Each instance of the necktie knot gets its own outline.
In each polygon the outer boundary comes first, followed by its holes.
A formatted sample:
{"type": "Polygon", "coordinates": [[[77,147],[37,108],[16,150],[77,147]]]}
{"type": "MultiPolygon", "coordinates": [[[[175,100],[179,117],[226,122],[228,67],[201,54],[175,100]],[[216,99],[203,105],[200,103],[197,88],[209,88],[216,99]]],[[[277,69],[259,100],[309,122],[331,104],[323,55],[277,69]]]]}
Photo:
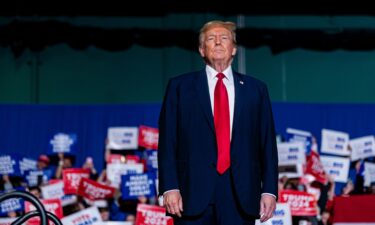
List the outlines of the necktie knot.
{"type": "Polygon", "coordinates": [[[215,76],[220,80],[222,80],[225,76],[223,73],[219,73],[215,76]]]}

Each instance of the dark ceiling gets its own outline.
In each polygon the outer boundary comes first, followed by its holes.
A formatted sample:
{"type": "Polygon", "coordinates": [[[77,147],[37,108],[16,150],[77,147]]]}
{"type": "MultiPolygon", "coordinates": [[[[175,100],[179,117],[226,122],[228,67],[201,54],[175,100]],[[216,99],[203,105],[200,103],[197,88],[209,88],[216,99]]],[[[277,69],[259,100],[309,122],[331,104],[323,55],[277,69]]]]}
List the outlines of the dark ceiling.
{"type": "Polygon", "coordinates": [[[302,0],[298,1],[292,0],[257,0],[259,1],[251,0],[247,1],[231,0],[224,1],[220,0],[209,0],[205,1],[189,0],[182,1],[178,0],[173,1],[169,0],[133,1],[124,1],[114,0],[96,1],[48,0],[15,0],[11,1],[3,1],[0,5],[0,16],[33,16],[37,15],[42,16],[162,16],[171,13],[217,13],[226,16],[241,14],[248,15],[375,15],[375,11],[371,4],[370,0],[358,0],[354,1],[344,0],[302,0]]]}
{"type": "MultiPolygon", "coordinates": [[[[15,0],[0,3],[0,16],[11,17],[12,19],[9,23],[0,25],[0,47],[10,47],[15,56],[19,56],[27,49],[38,52],[49,46],[65,43],[77,50],[82,50],[94,46],[110,51],[123,51],[135,44],[147,47],[160,48],[174,46],[196,51],[198,31],[174,29],[150,29],[146,28],[132,29],[119,28],[115,29],[84,26],[80,26],[56,20],[52,18],[47,21],[25,21],[19,17],[26,16],[48,16],[52,17],[63,16],[92,16],[99,17],[112,16],[116,17],[127,16],[153,17],[176,13],[212,13],[224,16],[234,16],[239,14],[248,15],[294,15],[363,16],[367,15],[375,16],[375,11],[368,0],[347,1],[343,0],[318,0],[312,1],[308,0],[294,1],[290,0],[252,1],[243,2],[238,0],[216,1],[211,0],[199,2],[195,0],[175,1],[166,0],[142,1],[133,1],[135,2],[107,0],[99,2],[85,2],[66,0],[15,0]]],[[[335,31],[320,29],[265,29],[245,28],[238,30],[238,42],[245,47],[252,48],[267,46],[276,54],[289,50],[299,48],[320,51],[331,51],[339,49],[359,51],[375,50],[375,30],[370,28],[362,29],[347,29],[335,31]]]]}

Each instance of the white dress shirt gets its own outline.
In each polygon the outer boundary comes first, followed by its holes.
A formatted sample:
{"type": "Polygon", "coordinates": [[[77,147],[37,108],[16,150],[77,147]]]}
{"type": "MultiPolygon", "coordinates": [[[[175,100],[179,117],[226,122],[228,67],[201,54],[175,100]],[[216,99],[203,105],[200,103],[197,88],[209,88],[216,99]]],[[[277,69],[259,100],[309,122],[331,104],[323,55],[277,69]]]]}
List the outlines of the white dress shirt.
{"type": "MultiPolygon", "coordinates": [[[[225,76],[223,79],[223,82],[227,90],[229,103],[230,123],[230,139],[232,136],[233,118],[235,97],[234,84],[233,74],[231,66],[230,66],[222,72],[225,76]]],[[[208,82],[209,91],[211,103],[211,105],[213,116],[214,114],[214,93],[216,85],[218,78],[216,77],[219,72],[218,72],[211,67],[207,65],[206,66],[206,71],[208,82]]]]}

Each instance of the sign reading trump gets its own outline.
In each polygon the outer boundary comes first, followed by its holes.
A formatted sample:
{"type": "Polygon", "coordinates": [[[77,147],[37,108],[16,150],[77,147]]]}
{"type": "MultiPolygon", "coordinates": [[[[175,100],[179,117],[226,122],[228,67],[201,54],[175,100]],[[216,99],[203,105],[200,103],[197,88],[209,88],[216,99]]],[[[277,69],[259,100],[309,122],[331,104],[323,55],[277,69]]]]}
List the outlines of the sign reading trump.
{"type": "Polygon", "coordinates": [[[155,128],[144,126],[140,126],[139,129],[139,146],[149,149],[157,150],[158,146],[158,144],[159,132],[157,128],[155,128]]]}
{"type": "Polygon", "coordinates": [[[288,203],[290,207],[291,211],[291,215],[296,216],[313,216],[317,215],[317,208],[316,206],[317,202],[314,196],[314,195],[304,192],[297,191],[293,190],[284,190],[280,192],[280,202],[283,203],[288,203]]]}
{"type": "Polygon", "coordinates": [[[163,207],[151,205],[143,204],[138,204],[137,208],[136,221],[135,225],[173,225],[173,220],[171,217],[167,217],[166,214],[166,209],[163,207]]]}

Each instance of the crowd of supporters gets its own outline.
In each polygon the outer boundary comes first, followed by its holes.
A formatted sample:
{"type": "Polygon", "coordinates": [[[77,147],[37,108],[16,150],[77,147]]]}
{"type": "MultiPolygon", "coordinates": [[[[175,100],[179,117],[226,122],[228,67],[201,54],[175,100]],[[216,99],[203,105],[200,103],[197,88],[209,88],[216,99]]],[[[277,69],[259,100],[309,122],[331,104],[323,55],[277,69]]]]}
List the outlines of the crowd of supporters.
{"type": "MultiPolygon", "coordinates": [[[[374,157],[352,161],[350,165],[349,175],[347,183],[340,183],[335,182],[332,176],[326,173],[322,173],[325,179],[319,181],[306,174],[300,177],[296,177],[280,176],[279,183],[279,192],[286,190],[293,190],[310,193],[312,189],[316,198],[317,215],[311,216],[292,216],[293,224],[320,225],[327,225],[332,224],[333,204],[334,206],[335,196],[349,196],[363,194],[375,194],[375,181],[368,186],[364,186],[363,165],[364,162],[374,162],[374,157]]],[[[55,155],[40,155],[37,159],[36,169],[46,172],[39,176],[35,185],[29,185],[22,176],[14,176],[7,174],[3,174],[0,181],[0,189],[1,193],[21,188],[32,193],[40,199],[44,198],[41,189],[45,186],[50,184],[54,181],[63,179],[63,171],[70,168],[83,168],[89,170],[89,179],[108,186],[113,186],[106,167],[107,163],[111,162],[112,155],[120,156],[118,163],[140,163],[144,165],[144,172],[147,172],[147,154],[143,154],[145,150],[130,150],[122,151],[107,149],[104,152],[103,161],[105,164],[103,171],[97,171],[92,159],[89,155],[81,166],[76,164],[74,155],[59,153],[55,155]],[[50,160],[54,158],[58,160],[50,160]]],[[[137,205],[141,203],[153,205],[160,205],[156,195],[151,197],[139,196],[135,199],[124,199],[119,188],[117,188],[115,194],[110,198],[92,201],[87,199],[80,195],[76,195],[76,200],[62,206],[63,216],[67,216],[94,205],[98,208],[103,221],[135,221],[137,205]]],[[[16,210],[0,215],[0,217],[17,217],[26,213],[22,210],[16,210]]],[[[318,152],[314,148],[312,152],[318,152]]],[[[316,148],[317,143],[314,143],[316,148]]]]}

